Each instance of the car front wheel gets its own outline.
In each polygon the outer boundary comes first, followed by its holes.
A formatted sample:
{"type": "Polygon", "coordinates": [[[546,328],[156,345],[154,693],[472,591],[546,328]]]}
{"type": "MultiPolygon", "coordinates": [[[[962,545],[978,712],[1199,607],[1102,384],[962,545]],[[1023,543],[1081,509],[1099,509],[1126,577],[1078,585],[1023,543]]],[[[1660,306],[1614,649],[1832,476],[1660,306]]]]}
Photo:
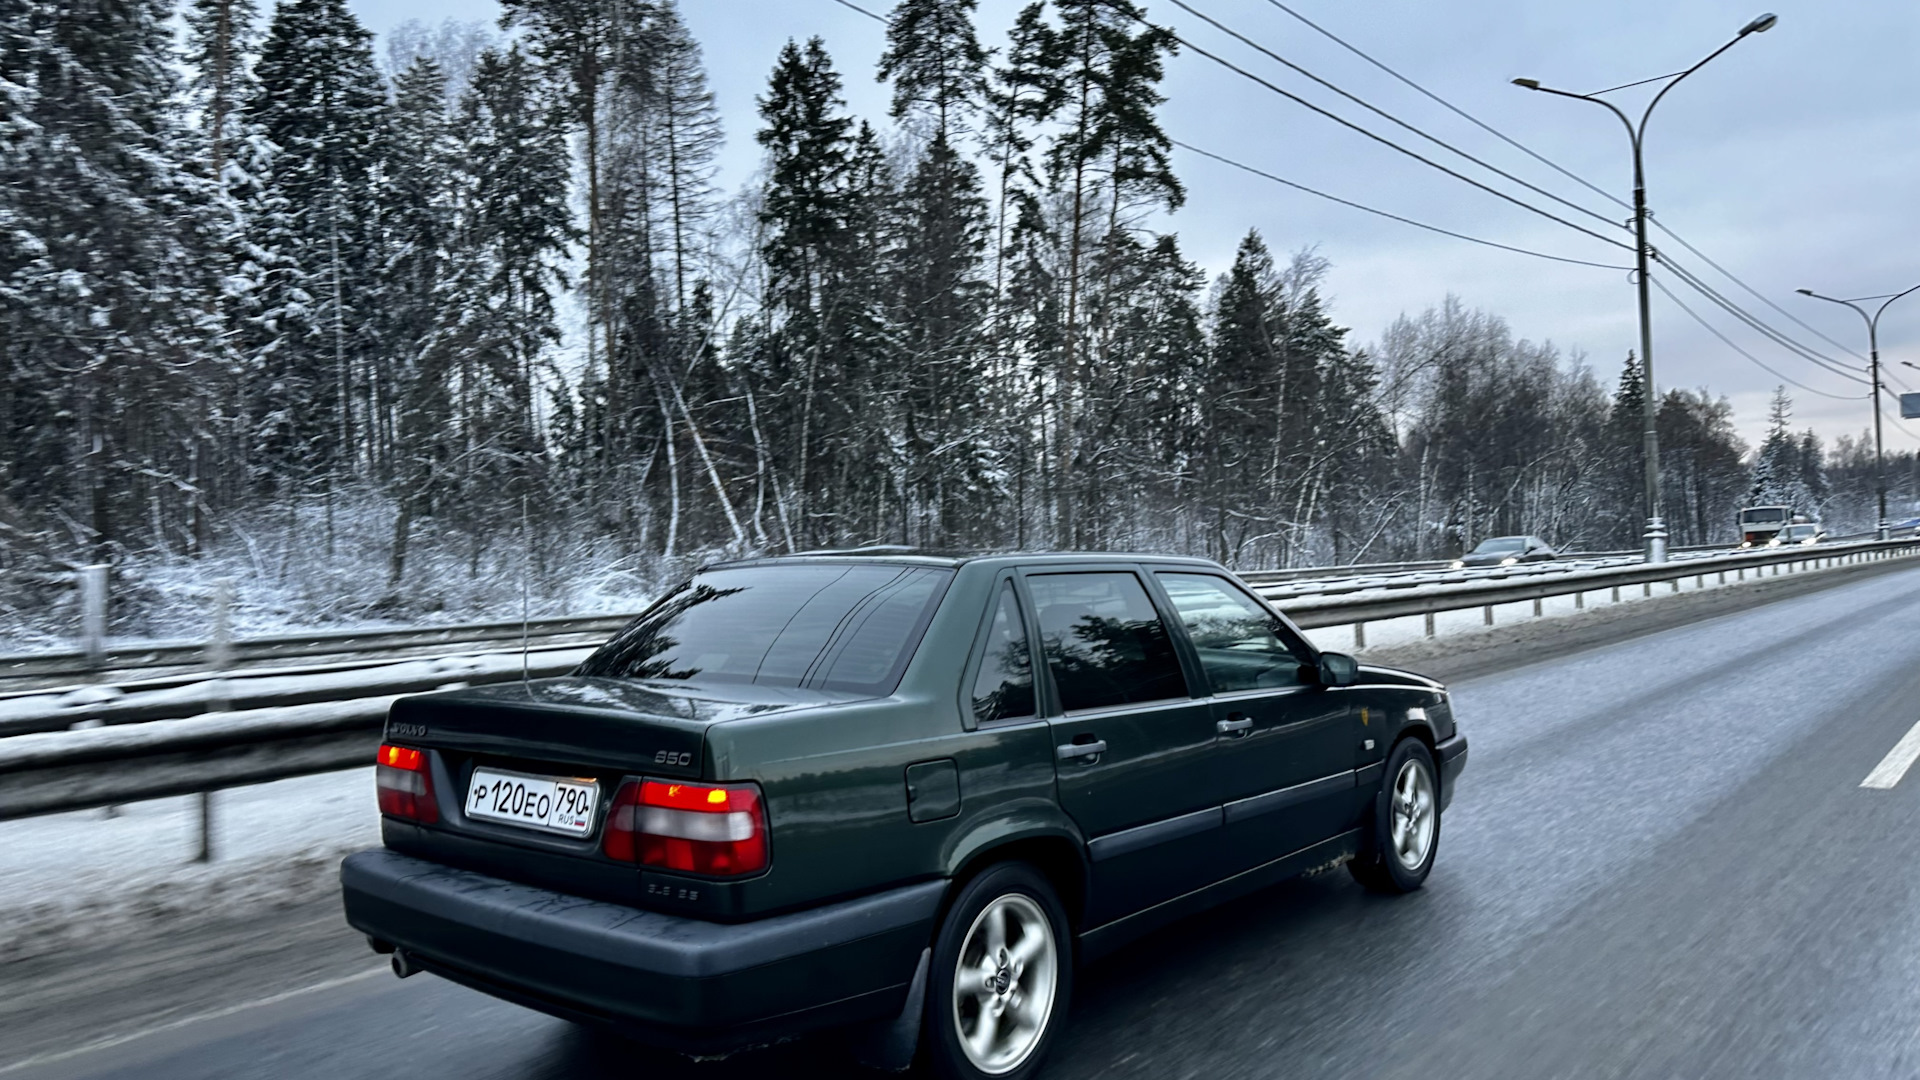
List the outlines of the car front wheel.
{"type": "Polygon", "coordinates": [[[1396,745],[1386,761],[1385,784],[1376,798],[1370,838],[1360,855],[1347,865],[1353,877],[1369,890],[1385,893],[1407,893],[1421,887],[1431,870],[1438,847],[1440,824],[1437,773],[1431,752],[1419,739],[1408,737],[1396,745]]]}
{"type": "Polygon", "coordinates": [[[1072,941],[1063,908],[1047,879],[1025,863],[1006,863],[990,868],[966,884],[950,909],[935,942],[927,1007],[927,1052],[936,1073],[951,1080],[1035,1076],[1065,1019],[1072,978],[1072,941]]]}

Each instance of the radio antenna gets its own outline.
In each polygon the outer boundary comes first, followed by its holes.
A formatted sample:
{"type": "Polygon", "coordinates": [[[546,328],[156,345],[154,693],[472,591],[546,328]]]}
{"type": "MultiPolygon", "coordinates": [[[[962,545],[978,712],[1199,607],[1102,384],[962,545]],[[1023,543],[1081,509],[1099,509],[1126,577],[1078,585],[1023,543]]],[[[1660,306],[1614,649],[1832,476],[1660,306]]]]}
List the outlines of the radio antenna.
{"type": "Polygon", "coordinates": [[[531,545],[527,496],[523,491],[522,500],[522,534],[523,544],[522,599],[523,630],[522,639],[522,668],[523,692],[531,697],[529,671],[530,602],[531,545]]]}

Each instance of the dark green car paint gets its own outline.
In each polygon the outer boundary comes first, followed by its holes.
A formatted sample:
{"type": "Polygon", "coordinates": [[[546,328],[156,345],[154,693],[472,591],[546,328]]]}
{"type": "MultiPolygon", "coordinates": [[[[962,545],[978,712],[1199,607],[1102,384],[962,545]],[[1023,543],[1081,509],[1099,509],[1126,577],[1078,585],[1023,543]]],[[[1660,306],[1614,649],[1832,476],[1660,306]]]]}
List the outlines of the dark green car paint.
{"type": "MultiPolygon", "coordinates": [[[[564,892],[728,923],[790,912],[913,883],[953,879],[1009,851],[1037,861],[1055,879],[1086,948],[1101,951],[1159,922],[1354,854],[1380,784],[1380,763],[1404,734],[1437,745],[1455,734],[1444,688],[1419,676],[1365,665],[1355,686],[1310,685],[1216,696],[1155,572],[1232,575],[1202,560],[1083,555],[997,556],[962,559],[851,555],[791,557],[952,567],[954,573],[894,691],[886,696],[570,677],[419,696],[395,703],[392,720],[426,736],[394,740],[436,751],[444,812],[437,826],[387,821],[386,844],[399,852],[564,892]],[[465,820],[458,803],[476,763],[599,778],[603,807],[622,777],[653,776],[759,784],[770,825],[770,865],[749,880],[721,881],[635,869],[600,856],[595,837],[577,840],[465,820]],[[1065,714],[1044,656],[1027,579],[1036,574],[1129,572],[1141,579],[1173,640],[1190,698],[1065,714]],[[1008,580],[1022,598],[1039,716],[977,723],[969,697],[990,610],[1008,580]],[[915,814],[909,795],[909,771],[947,792],[957,786],[958,805],[915,814]],[[1097,737],[1109,747],[1098,757],[1060,758],[1057,748],[1097,737]],[[1246,733],[1221,731],[1221,721],[1252,719],[1246,733]]],[[[917,950],[894,950],[887,961],[910,973],[917,950]]]]}

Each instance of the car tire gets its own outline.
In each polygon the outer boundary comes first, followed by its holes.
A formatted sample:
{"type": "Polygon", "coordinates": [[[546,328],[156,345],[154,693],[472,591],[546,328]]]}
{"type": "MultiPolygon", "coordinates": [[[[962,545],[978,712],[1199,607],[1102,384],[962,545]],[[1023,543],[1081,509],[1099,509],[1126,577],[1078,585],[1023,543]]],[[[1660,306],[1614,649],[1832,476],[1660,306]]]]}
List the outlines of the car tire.
{"type": "Polygon", "coordinates": [[[1360,884],[1372,891],[1387,894],[1402,894],[1421,888],[1432,868],[1440,840],[1440,810],[1438,774],[1431,752],[1419,738],[1406,737],[1397,744],[1387,758],[1380,790],[1376,796],[1367,837],[1359,855],[1348,864],[1349,872],[1360,884]]]}
{"type": "Polygon", "coordinates": [[[921,1046],[935,1074],[949,1080],[1025,1080],[1038,1074],[1065,1021],[1073,979],[1072,934],[1058,895],[1043,874],[1025,863],[1001,863],[986,870],[963,885],[947,913],[934,942],[921,1046]]]}

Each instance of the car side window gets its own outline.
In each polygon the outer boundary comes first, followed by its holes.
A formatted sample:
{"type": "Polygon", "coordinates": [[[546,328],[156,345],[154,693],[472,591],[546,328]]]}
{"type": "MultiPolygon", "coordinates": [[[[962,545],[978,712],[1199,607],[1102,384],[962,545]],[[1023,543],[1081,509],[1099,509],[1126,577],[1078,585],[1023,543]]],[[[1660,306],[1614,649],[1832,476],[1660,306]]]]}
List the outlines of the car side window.
{"type": "Polygon", "coordinates": [[[1130,572],[1039,574],[1027,578],[1034,605],[1042,649],[1060,695],[1062,708],[1069,712],[1190,696],[1167,630],[1139,578],[1130,572]]]}
{"type": "Polygon", "coordinates": [[[1004,719],[1036,716],[1033,675],[1027,632],[1012,581],[1005,581],[1001,587],[979,667],[971,692],[971,703],[976,719],[981,723],[1004,719]]]}
{"type": "Polygon", "coordinates": [[[1216,693],[1292,687],[1308,683],[1301,660],[1278,635],[1274,617],[1259,603],[1223,579],[1213,575],[1163,572],[1157,575],[1189,635],[1216,693]]]}

